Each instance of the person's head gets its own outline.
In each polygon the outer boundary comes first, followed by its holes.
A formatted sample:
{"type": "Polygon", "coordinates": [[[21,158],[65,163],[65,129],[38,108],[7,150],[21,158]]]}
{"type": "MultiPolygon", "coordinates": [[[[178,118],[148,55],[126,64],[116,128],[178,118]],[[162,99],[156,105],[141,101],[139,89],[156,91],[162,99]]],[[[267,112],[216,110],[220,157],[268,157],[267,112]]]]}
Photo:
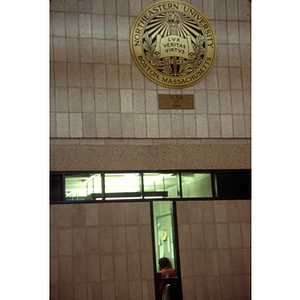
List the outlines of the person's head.
{"type": "Polygon", "coordinates": [[[164,257],[162,258],[160,258],[159,261],[159,265],[162,270],[163,268],[168,266],[169,267],[171,268],[171,264],[168,258],[164,257]]]}

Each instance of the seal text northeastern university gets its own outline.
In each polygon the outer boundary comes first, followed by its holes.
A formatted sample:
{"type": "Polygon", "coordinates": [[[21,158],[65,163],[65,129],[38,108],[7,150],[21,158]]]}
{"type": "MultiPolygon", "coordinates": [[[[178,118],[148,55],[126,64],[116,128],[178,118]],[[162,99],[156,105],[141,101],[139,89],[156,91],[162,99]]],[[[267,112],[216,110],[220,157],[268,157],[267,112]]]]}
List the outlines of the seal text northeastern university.
{"type": "Polygon", "coordinates": [[[130,44],[131,52],[135,62],[142,73],[149,79],[162,86],[170,88],[183,88],[191,86],[199,82],[209,73],[213,66],[216,58],[217,50],[217,46],[215,34],[211,25],[205,16],[197,9],[191,5],[182,1],[160,1],[146,7],[137,17],[132,26],[130,36],[130,44]]]}

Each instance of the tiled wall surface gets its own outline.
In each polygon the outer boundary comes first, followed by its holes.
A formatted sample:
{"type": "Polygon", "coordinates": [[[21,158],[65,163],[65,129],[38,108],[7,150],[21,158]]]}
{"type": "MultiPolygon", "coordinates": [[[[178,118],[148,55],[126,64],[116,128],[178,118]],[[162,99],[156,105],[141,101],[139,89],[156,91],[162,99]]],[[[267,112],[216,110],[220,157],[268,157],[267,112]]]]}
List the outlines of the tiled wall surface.
{"type": "Polygon", "coordinates": [[[206,78],[199,83],[189,88],[172,90],[156,85],[143,76],[135,64],[130,54],[129,35],[131,26],[136,16],[147,6],[155,1],[149,0],[53,0],[50,3],[50,76],[50,137],[54,139],[58,138],[95,139],[120,138],[139,139],[154,139],[207,138],[230,139],[251,137],[250,113],[251,65],[251,36],[250,32],[251,10],[251,2],[247,0],[193,0],[187,1],[202,11],[211,23],[216,33],[218,48],[217,58],[214,67],[206,78]],[[195,107],[191,110],[158,110],[158,93],[181,93],[194,95],[195,107]]]}
{"type": "Polygon", "coordinates": [[[185,299],[195,299],[199,300],[212,299],[226,300],[239,299],[250,300],[250,296],[251,262],[250,264],[251,250],[251,236],[250,229],[251,213],[250,200],[232,200],[228,201],[187,201],[177,202],[178,229],[183,297],[185,299]]]}
{"type": "Polygon", "coordinates": [[[104,203],[98,204],[50,205],[51,220],[50,233],[50,294],[51,300],[107,300],[132,299],[151,300],[155,299],[150,218],[150,208],[149,203],[104,203]]]}

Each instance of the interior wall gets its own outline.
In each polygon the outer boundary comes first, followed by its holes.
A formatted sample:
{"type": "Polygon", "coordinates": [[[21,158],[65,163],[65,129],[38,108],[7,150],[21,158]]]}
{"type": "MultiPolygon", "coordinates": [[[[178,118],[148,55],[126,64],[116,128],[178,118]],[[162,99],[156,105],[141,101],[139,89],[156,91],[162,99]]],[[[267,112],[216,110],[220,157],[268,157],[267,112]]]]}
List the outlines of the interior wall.
{"type": "Polygon", "coordinates": [[[221,201],[181,201],[177,202],[177,215],[178,225],[179,247],[183,295],[183,299],[195,299],[199,300],[210,299],[230,300],[231,299],[243,299],[247,300],[251,299],[251,218],[251,204],[250,200],[223,200],[221,201]]]}
{"type": "Polygon", "coordinates": [[[96,204],[74,204],[50,205],[51,222],[50,227],[50,300],[79,300],[136,299],[151,300],[155,299],[151,230],[150,219],[150,203],[100,203],[96,204]]]}

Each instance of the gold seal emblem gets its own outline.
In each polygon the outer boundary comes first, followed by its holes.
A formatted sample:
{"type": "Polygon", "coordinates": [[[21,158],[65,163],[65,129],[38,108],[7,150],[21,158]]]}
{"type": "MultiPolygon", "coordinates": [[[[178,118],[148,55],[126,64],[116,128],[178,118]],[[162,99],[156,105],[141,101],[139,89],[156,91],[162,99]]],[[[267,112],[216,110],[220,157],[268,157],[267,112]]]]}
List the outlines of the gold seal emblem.
{"type": "Polygon", "coordinates": [[[217,50],[217,46],[215,34],[211,25],[205,16],[197,9],[193,6],[183,1],[160,1],[154,3],[143,10],[136,18],[132,26],[130,36],[130,47],[133,58],[140,71],[149,79],[162,86],[170,88],[183,88],[191,86],[199,82],[209,73],[213,66],[216,58],[217,50]]]}

